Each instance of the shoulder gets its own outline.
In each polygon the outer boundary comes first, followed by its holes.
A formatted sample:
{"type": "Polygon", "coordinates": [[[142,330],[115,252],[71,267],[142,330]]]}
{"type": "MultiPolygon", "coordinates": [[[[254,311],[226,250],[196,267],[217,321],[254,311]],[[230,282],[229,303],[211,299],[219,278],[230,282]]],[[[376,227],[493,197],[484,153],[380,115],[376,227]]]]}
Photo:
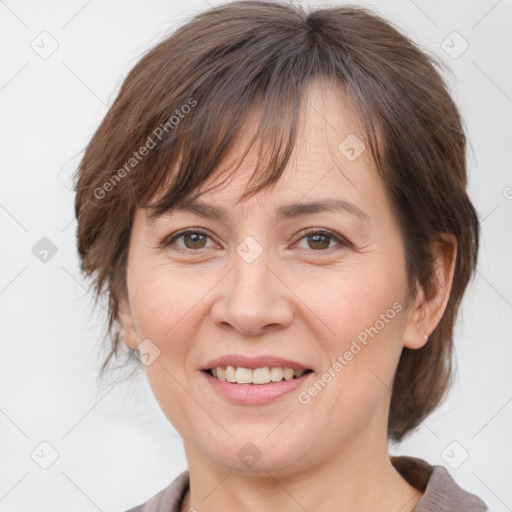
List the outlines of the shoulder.
{"type": "Polygon", "coordinates": [[[417,506],[414,512],[445,511],[483,512],[489,509],[480,498],[473,494],[461,488],[454,480],[445,468],[441,466],[433,466],[433,471],[423,497],[417,506]]]}
{"type": "Polygon", "coordinates": [[[127,512],[179,512],[183,497],[188,489],[189,483],[189,476],[188,469],[179,474],[168,486],[148,500],[148,501],[126,511],[127,512]]]}
{"type": "Polygon", "coordinates": [[[392,464],[405,480],[414,487],[425,493],[413,512],[455,512],[459,511],[470,512],[483,512],[489,510],[484,502],[477,496],[461,488],[454,480],[446,469],[441,466],[432,466],[422,459],[410,457],[391,457],[392,464]]]}

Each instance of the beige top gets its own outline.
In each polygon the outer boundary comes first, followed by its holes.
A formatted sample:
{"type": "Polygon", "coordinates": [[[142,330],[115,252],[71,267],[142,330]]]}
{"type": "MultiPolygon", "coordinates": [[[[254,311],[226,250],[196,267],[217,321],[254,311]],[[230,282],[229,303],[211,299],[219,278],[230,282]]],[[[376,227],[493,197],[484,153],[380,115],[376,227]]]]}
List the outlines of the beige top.
{"type": "MultiPolygon", "coordinates": [[[[401,456],[403,457],[391,457],[392,464],[408,483],[419,490],[424,491],[424,494],[412,512],[482,512],[489,509],[481,499],[458,486],[445,468],[441,466],[431,466],[422,459],[401,456]]],[[[188,470],[183,472],[167,487],[154,496],[145,503],[125,512],[180,512],[182,501],[189,487],[189,476],[188,470]]]]}

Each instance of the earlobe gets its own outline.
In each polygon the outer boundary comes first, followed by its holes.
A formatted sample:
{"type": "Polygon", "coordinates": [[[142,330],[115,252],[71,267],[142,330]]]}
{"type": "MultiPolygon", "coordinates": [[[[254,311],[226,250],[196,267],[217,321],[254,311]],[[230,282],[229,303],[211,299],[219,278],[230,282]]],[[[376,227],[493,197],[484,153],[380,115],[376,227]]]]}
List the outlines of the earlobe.
{"type": "Polygon", "coordinates": [[[135,327],[130,307],[126,300],[122,299],[119,304],[118,322],[120,329],[121,338],[122,338],[124,342],[130,349],[135,350],[138,345],[135,327]]]}
{"type": "Polygon", "coordinates": [[[455,267],[457,251],[457,242],[455,236],[451,234],[442,234],[439,241],[435,242],[432,250],[435,260],[435,275],[431,297],[426,298],[423,290],[419,289],[417,294],[416,301],[410,313],[404,333],[403,343],[406,348],[415,349],[421,348],[427,343],[430,336],[440,322],[446,308],[450,295],[455,267]]]}
{"type": "Polygon", "coordinates": [[[416,300],[410,311],[403,337],[403,346],[410,349],[421,349],[428,341],[429,332],[426,327],[428,315],[424,297],[424,291],[418,286],[419,290],[417,292],[416,300]]]}

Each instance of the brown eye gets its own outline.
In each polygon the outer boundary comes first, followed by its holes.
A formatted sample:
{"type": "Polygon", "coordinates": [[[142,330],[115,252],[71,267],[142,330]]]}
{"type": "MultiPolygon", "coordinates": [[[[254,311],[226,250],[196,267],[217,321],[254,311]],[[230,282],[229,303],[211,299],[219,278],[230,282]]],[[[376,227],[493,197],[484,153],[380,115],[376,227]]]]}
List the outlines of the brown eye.
{"type": "Polygon", "coordinates": [[[307,237],[310,242],[309,244],[310,248],[315,249],[325,249],[329,248],[330,242],[331,237],[327,235],[323,234],[314,234],[307,237]]]}
{"type": "Polygon", "coordinates": [[[321,230],[317,230],[315,231],[311,231],[305,234],[299,241],[307,240],[307,249],[313,250],[315,252],[327,252],[327,250],[335,248],[342,249],[350,246],[349,242],[339,235],[329,232],[321,230]],[[331,245],[332,241],[336,242],[336,245],[331,245]]]}
{"type": "Polygon", "coordinates": [[[196,229],[194,230],[188,230],[176,233],[164,240],[161,245],[163,247],[176,246],[177,250],[188,251],[195,251],[208,248],[207,241],[210,237],[207,233],[196,229]],[[180,239],[184,243],[177,243],[180,239]]]}
{"type": "Polygon", "coordinates": [[[197,249],[204,248],[206,240],[206,236],[201,233],[191,233],[182,235],[184,242],[185,246],[190,249],[197,249]]]}

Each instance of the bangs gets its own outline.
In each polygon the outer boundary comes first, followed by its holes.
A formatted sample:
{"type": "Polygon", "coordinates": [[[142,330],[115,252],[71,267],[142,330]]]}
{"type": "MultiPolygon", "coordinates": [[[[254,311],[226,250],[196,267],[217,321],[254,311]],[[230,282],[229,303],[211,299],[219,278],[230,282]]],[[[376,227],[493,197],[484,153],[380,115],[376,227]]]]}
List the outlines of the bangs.
{"type": "Polygon", "coordinates": [[[303,114],[303,96],[310,77],[308,73],[298,74],[294,71],[295,63],[290,60],[269,76],[256,69],[252,70],[254,77],[252,81],[246,69],[230,70],[230,76],[219,86],[194,92],[193,98],[197,99],[198,105],[190,118],[185,118],[171,138],[160,146],[155,155],[157,162],[148,161],[143,180],[134,180],[138,205],[150,210],[149,217],[155,217],[171,210],[192,196],[196,197],[205,192],[205,182],[212,180],[210,190],[222,185],[235,173],[257,142],[257,156],[246,190],[237,201],[243,201],[276,183],[282,175],[293,152],[303,114]],[[218,172],[221,165],[226,169],[222,172],[218,172]]]}
{"type": "MultiPolygon", "coordinates": [[[[253,98],[247,98],[236,94],[224,95],[219,98],[206,97],[203,102],[215,105],[215,109],[205,109],[198,111],[187,127],[183,127],[172,145],[162,146],[162,166],[152,168],[153,177],[146,176],[144,186],[138,193],[139,206],[150,210],[149,217],[156,217],[176,207],[184,201],[221,186],[235,174],[251,150],[257,145],[257,155],[247,188],[237,201],[242,201],[277,182],[283,173],[293,152],[302,114],[301,105],[302,83],[299,90],[277,86],[276,88],[255,94],[253,98]],[[211,179],[211,184],[206,190],[205,183],[211,179]],[[221,165],[225,169],[220,172],[221,165]]],[[[247,88],[242,94],[249,95],[247,88]]]]}
{"type": "MultiPolygon", "coordinates": [[[[150,217],[156,217],[179,206],[181,202],[200,195],[200,188],[216,174],[215,179],[228,178],[234,174],[255,143],[259,142],[256,162],[246,189],[238,201],[243,201],[276,183],[281,176],[292,154],[303,115],[306,89],[312,80],[331,81],[343,89],[362,124],[361,136],[369,146],[372,154],[376,145],[373,123],[376,118],[375,106],[365,93],[365,87],[357,87],[368,79],[349,63],[350,58],[339,51],[336,60],[318,48],[322,43],[312,31],[297,34],[296,28],[284,23],[282,31],[259,27],[259,34],[235,33],[232,46],[225,39],[216,48],[215,41],[205,47],[205,53],[190,55],[188,66],[177,68],[171,59],[163,72],[168,79],[164,89],[160,80],[158,90],[148,92],[156,101],[144,100],[145,111],[133,116],[139,138],[131,147],[135,147],[152,136],[156,127],[163,126],[173,114],[192,102],[196,105],[174,125],[130,178],[137,206],[148,209],[150,217]],[[239,155],[236,161],[230,162],[223,173],[217,171],[234,155],[239,155]],[[253,134],[246,147],[242,147],[241,140],[248,140],[247,133],[253,134]]],[[[140,76],[145,85],[149,78],[140,76]]],[[[180,32],[174,36],[179,42],[180,32]]]]}

